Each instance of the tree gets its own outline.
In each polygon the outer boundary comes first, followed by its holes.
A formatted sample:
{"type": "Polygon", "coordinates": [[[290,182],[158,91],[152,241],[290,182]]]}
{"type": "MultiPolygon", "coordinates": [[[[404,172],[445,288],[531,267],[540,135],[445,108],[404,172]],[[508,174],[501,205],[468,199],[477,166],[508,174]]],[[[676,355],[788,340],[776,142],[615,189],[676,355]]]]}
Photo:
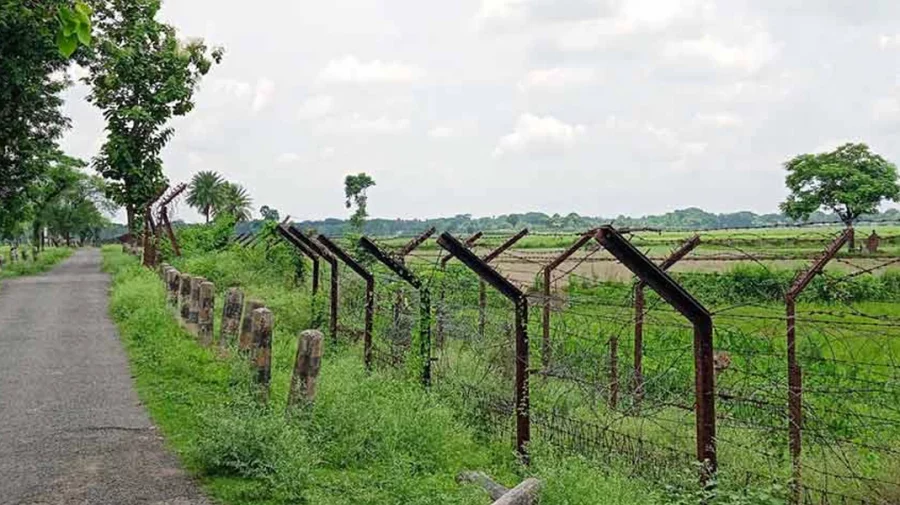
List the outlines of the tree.
{"type": "Polygon", "coordinates": [[[365,173],[362,172],[356,175],[347,175],[345,179],[345,202],[346,208],[350,209],[355,205],[356,208],[350,218],[350,225],[357,231],[361,233],[365,224],[365,220],[368,216],[367,209],[367,189],[375,185],[375,180],[365,173]]]}
{"type": "Polygon", "coordinates": [[[227,182],[222,185],[221,196],[221,201],[218,207],[214,209],[217,217],[223,214],[232,216],[238,222],[249,221],[251,217],[251,208],[252,200],[244,187],[235,183],[227,182]]]}
{"type": "Polygon", "coordinates": [[[32,216],[32,244],[44,246],[42,233],[49,220],[49,209],[61,198],[79,184],[84,175],[80,170],[88,165],[82,160],[58,153],[50,162],[46,170],[31,186],[28,191],[30,207],[30,212],[32,216]]]}
{"type": "Polygon", "coordinates": [[[43,172],[49,159],[55,152],[57,142],[70,122],[61,112],[62,99],[59,94],[70,84],[62,72],[69,63],[61,54],[55,40],[60,27],[59,8],[69,2],[49,0],[40,2],[23,2],[19,0],[0,0],[0,236],[8,236],[18,229],[27,211],[27,189],[43,172]]]}
{"type": "Polygon", "coordinates": [[[165,184],[160,153],[173,136],[174,130],[168,125],[172,117],[187,115],[194,107],[194,93],[202,76],[206,75],[214,62],[219,63],[224,52],[220,49],[210,49],[198,38],[185,43],[177,39],[175,28],[156,20],[161,0],[96,0],[95,25],[98,35],[91,53],[89,65],[90,74],[84,81],[92,87],[87,99],[102,110],[107,122],[107,138],[93,164],[98,173],[108,180],[108,196],[126,209],[129,230],[134,233],[142,220],[143,207],[165,184]]]}
{"type": "Polygon", "coordinates": [[[213,210],[222,203],[224,186],[226,182],[218,173],[211,171],[201,171],[194,175],[189,186],[187,200],[188,205],[196,209],[200,212],[204,214],[207,225],[210,221],[210,216],[213,210]]]}
{"type": "MultiPolygon", "coordinates": [[[[868,149],[868,145],[848,143],[831,152],[799,155],[784,164],[787,171],[786,184],[791,193],[779,208],[792,219],[806,220],[819,209],[825,209],[835,213],[844,224],[851,229],[855,221],[862,215],[876,212],[883,200],[896,201],[900,196],[900,187],[897,182],[898,175],[896,166],[868,149]]],[[[851,234],[850,249],[854,249],[854,240],[851,234]]]]}
{"type": "Polygon", "coordinates": [[[276,221],[280,221],[280,213],[275,209],[265,205],[260,208],[260,214],[264,220],[276,221]]]}

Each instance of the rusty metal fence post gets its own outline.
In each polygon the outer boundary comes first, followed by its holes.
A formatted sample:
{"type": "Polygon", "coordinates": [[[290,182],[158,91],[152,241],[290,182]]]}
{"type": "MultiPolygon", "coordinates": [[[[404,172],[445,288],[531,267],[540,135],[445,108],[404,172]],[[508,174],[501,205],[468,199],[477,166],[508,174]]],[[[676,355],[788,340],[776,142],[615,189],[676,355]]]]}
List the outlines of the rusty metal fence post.
{"type": "Polygon", "coordinates": [[[531,438],[529,386],[529,347],[527,327],[528,317],[528,303],[526,295],[518,288],[492,268],[484,259],[480,258],[449,233],[445,232],[439,236],[438,244],[479,276],[482,281],[491,285],[515,304],[516,359],[515,371],[516,448],[523,462],[527,464],[529,460],[528,447],[531,438]]]}
{"type": "MultiPolygon", "coordinates": [[[[444,304],[446,293],[444,282],[441,282],[439,289],[439,298],[437,311],[436,344],[438,348],[443,348],[444,336],[444,330],[446,314],[444,312],[444,304]]],[[[472,248],[483,235],[483,231],[479,231],[469,236],[463,243],[468,248],[472,248]]],[[[445,272],[448,261],[454,257],[453,255],[447,255],[440,259],[440,269],[442,273],[445,272]]]]}
{"type": "Polygon", "coordinates": [[[643,282],[657,293],[694,325],[696,453],[697,459],[705,466],[702,478],[706,479],[715,473],[717,464],[716,445],[715,384],[713,346],[713,328],[711,315],[707,309],[664,271],[629,242],[612,225],[604,225],[599,228],[595,236],[597,241],[643,282]]]}
{"type": "MultiPolygon", "coordinates": [[[[319,234],[317,239],[335,258],[345,264],[365,281],[366,285],[365,300],[364,331],[364,362],[367,370],[371,370],[372,352],[372,335],[374,311],[374,293],[375,287],[373,275],[338,246],[325,235],[319,234]]],[[[337,278],[336,267],[333,276],[333,284],[337,278]]]]}
{"type": "MultiPolygon", "coordinates": [[[[422,362],[422,382],[425,387],[431,387],[431,313],[430,290],[419,278],[400,261],[391,257],[367,237],[361,237],[359,241],[361,247],[412,287],[419,292],[420,304],[419,333],[420,358],[422,362]]],[[[428,232],[429,236],[434,232],[433,228],[428,232]]]]}
{"type": "Polygon", "coordinates": [[[797,359],[796,350],[796,299],[806,288],[815,276],[823,272],[826,265],[840,250],[843,245],[851,241],[853,237],[853,230],[849,228],[843,231],[826,249],[820,257],[805,271],[800,272],[785,296],[787,361],[788,369],[788,398],[789,442],[792,466],[791,499],[793,504],[798,505],[802,503],[803,495],[801,454],[802,450],[803,415],[803,404],[802,371],[797,359]]]}
{"type": "MultiPolygon", "coordinates": [[[[529,233],[529,229],[525,228],[516,234],[508,239],[495,249],[491,251],[485,256],[481,258],[484,263],[490,263],[504,252],[510,248],[529,233]]],[[[479,335],[484,338],[485,332],[485,316],[487,299],[485,282],[482,279],[479,284],[479,335]]]]}
{"type": "MultiPolygon", "coordinates": [[[[643,362],[643,327],[645,311],[644,282],[639,280],[635,283],[634,292],[634,362],[633,393],[635,410],[639,410],[643,399],[644,391],[643,362]]],[[[700,236],[695,234],[667,256],[660,265],[660,269],[666,271],[696,248],[701,242],[700,236]]]]}
{"type": "Polygon", "coordinates": [[[333,343],[337,341],[337,325],[339,302],[338,265],[337,261],[333,255],[297,228],[292,225],[287,229],[296,239],[305,244],[307,248],[326,261],[330,266],[331,275],[330,282],[330,308],[329,327],[333,343]]]}
{"type": "Polygon", "coordinates": [[[314,251],[307,247],[305,243],[298,238],[293,232],[283,225],[279,224],[276,229],[277,233],[304,255],[310,259],[313,265],[312,278],[312,295],[314,298],[318,294],[320,266],[319,261],[319,257],[314,251]]]}

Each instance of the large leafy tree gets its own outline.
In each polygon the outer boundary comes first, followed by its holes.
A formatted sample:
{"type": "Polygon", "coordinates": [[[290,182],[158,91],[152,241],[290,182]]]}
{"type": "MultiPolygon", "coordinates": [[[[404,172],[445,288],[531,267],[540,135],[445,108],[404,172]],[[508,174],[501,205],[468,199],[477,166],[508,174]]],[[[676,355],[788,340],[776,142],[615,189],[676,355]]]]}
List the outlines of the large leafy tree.
{"type": "Polygon", "coordinates": [[[250,220],[252,200],[245,188],[239,184],[230,182],[226,182],[222,187],[221,194],[221,201],[219,205],[215,210],[216,216],[223,215],[229,215],[239,222],[250,220]]]}
{"type": "MultiPolygon", "coordinates": [[[[896,201],[900,196],[900,188],[897,181],[898,173],[895,164],[872,152],[866,144],[847,143],[830,152],[798,155],[784,164],[787,171],[786,183],[791,195],[779,206],[785,214],[794,219],[806,220],[820,208],[833,212],[849,229],[861,215],[875,213],[884,200],[896,201]]],[[[851,251],[854,245],[851,237],[850,245],[851,251]]]]}
{"type": "Polygon", "coordinates": [[[108,203],[104,197],[104,180],[97,176],[90,176],[78,170],[73,170],[74,181],[45,208],[43,220],[46,224],[50,234],[61,238],[67,245],[71,245],[72,239],[76,237],[82,242],[86,240],[99,238],[101,229],[110,223],[103,215],[103,211],[108,210],[108,203]]]}
{"type": "Polygon", "coordinates": [[[265,205],[259,209],[261,216],[264,220],[273,221],[280,221],[280,214],[278,210],[265,205]]]}
{"type": "Polygon", "coordinates": [[[350,218],[350,225],[357,231],[361,233],[365,224],[365,220],[368,216],[367,209],[367,189],[375,185],[374,179],[362,171],[361,173],[354,175],[347,175],[345,179],[345,204],[347,209],[356,208],[350,218]]]}
{"type": "Polygon", "coordinates": [[[187,200],[187,204],[204,214],[207,223],[209,223],[213,210],[221,205],[223,199],[224,187],[226,183],[223,177],[217,173],[212,171],[201,171],[194,175],[189,186],[187,200]]]}
{"type": "Polygon", "coordinates": [[[49,209],[81,182],[84,175],[78,170],[86,166],[83,160],[59,154],[51,160],[43,174],[32,184],[28,191],[32,224],[32,243],[44,245],[42,233],[48,224],[49,216],[49,209]]]}
{"type": "Polygon", "coordinates": [[[57,141],[69,125],[69,121],[61,112],[62,100],[59,93],[69,84],[62,72],[69,62],[60,52],[56,39],[60,29],[60,8],[69,2],[49,0],[45,1],[0,0],[0,236],[9,236],[27,215],[27,189],[42,173],[49,159],[55,152],[57,141]]]}
{"type": "Polygon", "coordinates": [[[134,232],[142,221],[140,214],[144,205],[166,184],[160,154],[173,135],[174,129],[167,125],[173,117],[186,115],[194,106],[194,93],[201,79],[222,57],[222,49],[210,49],[202,40],[194,39],[186,42],[178,39],[174,28],[156,19],[160,8],[160,0],[96,0],[93,20],[98,36],[92,48],[89,66],[90,74],[85,80],[92,88],[87,99],[102,110],[107,123],[107,139],[93,162],[94,167],[107,181],[108,196],[126,209],[129,229],[134,232]]]}

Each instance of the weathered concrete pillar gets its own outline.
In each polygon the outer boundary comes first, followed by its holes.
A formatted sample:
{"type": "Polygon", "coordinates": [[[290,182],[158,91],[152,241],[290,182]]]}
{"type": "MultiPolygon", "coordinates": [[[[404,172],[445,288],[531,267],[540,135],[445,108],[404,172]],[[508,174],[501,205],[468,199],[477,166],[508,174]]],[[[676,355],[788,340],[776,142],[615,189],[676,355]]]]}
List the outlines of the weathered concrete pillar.
{"type": "Polygon", "coordinates": [[[302,403],[310,403],[314,400],[316,392],[316,384],[321,365],[321,360],[323,353],[323,334],[317,330],[306,330],[300,333],[294,369],[291,380],[288,401],[288,409],[302,403]]]}
{"type": "Polygon", "coordinates": [[[272,312],[266,308],[259,308],[252,311],[251,316],[251,330],[253,338],[252,353],[252,365],[254,372],[254,379],[258,387],[259,399],[264,403],[268,401],[270,380],[271,380],[271,355],[272,337],[274,320],[272,312]]]}
{"type": "Polygon", "coordinates": [[[239,333],[244,294],[239,288],[230,288],[227,292],[225,296],[219,342],[220,348],[226,348],[235,341],[239,333]]]}
{"type": "Polygon", "coordinates": [[[186,326],[188,322],[190,313],[191,284],[192,280],[192,276],[186,273],[181,275],[180,280],[179,291],[180,315],[182,324],[186,326]]]}
{"type": "Polygon", "coordinates": [[[178,298],[181,279],[181,273],[177,269],[173,268],[170,271],[170,279],[169,279],[167,300],[170,306],[177,308],[178,306],[178,298]]]}
{"type": "Polygon", "coordinates": [[[199,276],[195,276],[191,278],[190,289],[189,311],[188,316],[188,322],[187,327],[190,332],[196,336],[198,333],[198,326],[200,303],[200,284],[206,280],[199,276]]]}
{"type": "Polygon", "coordinates": [[[212,345],[213,335],[213,320],[215,287],[213,283],[208,281],[203,281],[199,287],[198,333],[199,339],[202,345],[207,346],[212,345]]]}
{"type": "Polygon", "coordinates": [[[253,311],[263,307],[263,303],[258,300],[248,300],[244,308],[239,343],[239,351],[249,351],[253,345],[252,326],[252,315],[253,311]]]}

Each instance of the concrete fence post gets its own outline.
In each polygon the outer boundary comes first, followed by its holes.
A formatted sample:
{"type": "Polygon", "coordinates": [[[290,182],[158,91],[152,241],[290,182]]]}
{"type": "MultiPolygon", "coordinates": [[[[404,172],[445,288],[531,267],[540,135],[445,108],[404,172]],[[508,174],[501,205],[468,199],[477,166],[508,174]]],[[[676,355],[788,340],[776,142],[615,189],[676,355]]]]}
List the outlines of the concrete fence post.
{"type": "Polygon", "coordinates": [[[200,285],[205,279],[199,276],[195,276],[191,278],[190,287],[190,293],[188,319],[187,329],[196,336],[198,333],[199,311],[200,307],[200,285]]]}
{"type": "Polygon", "coordinates": [[[243,313],[243,318],[241,326],[241,331],[239,339],[239,351],[249,351],[252,347],[253,343],[252,324],[252,313],[256,310],[263,307],[263,303],[260,301],[251,299],[246,302],[243,313]]]}
{"type": "Polygon", "coordinates": [[[323,333],[317,330],[306,330],[300,333],[294,369],[290,385],[288,400],[288,408],[292,408],[303,402],[312,404],[316,393],[316,382],[320,370],[323,351],[323,333]]]}
{"type": "Polygon", "coordinates": [[[179,299],[176,301],[179,303],[181,323],[186,326],[188,322],[190,313],[190,306],[191,290],[192,276],[186,273],[181,275],[179,287],[179,299]]]}
{"type": "Polygon", "coordinates": [[[241,314],[244,296],[242,291],[237,288],[230,288],[227,292],[225,296],[219,342],[219,347],[224,349],[236,340],[240,328],[241,314]]]}
{"type": "Polygon", "coordinates": [[[213,314],[215,301],[215,287],[212,282],[207,281],[200,283],[199,292],[198,329],[199,339],[202,345],[207,346],[211,345],[213,340],[213,314]]]}
{"type": "Polygon", "coordinates": [[[170,271],[170,277],[168,287],[167,300],[169,305],[177,308],[178,302],[179,289],[181,280],[181,273],[176,269],[172,268],[170,271]]]}
{"type": "Polygon", "coordinates": [[[264,403],[268,401],[270,379],[271,381],[271,349],[274,318],[272,312],[265,307],[253,310],[251,314],[251,331],[253,339],[252,356],[252,365],[254,372],[254,380],[258,387],[259,399],[264,403]]]}

